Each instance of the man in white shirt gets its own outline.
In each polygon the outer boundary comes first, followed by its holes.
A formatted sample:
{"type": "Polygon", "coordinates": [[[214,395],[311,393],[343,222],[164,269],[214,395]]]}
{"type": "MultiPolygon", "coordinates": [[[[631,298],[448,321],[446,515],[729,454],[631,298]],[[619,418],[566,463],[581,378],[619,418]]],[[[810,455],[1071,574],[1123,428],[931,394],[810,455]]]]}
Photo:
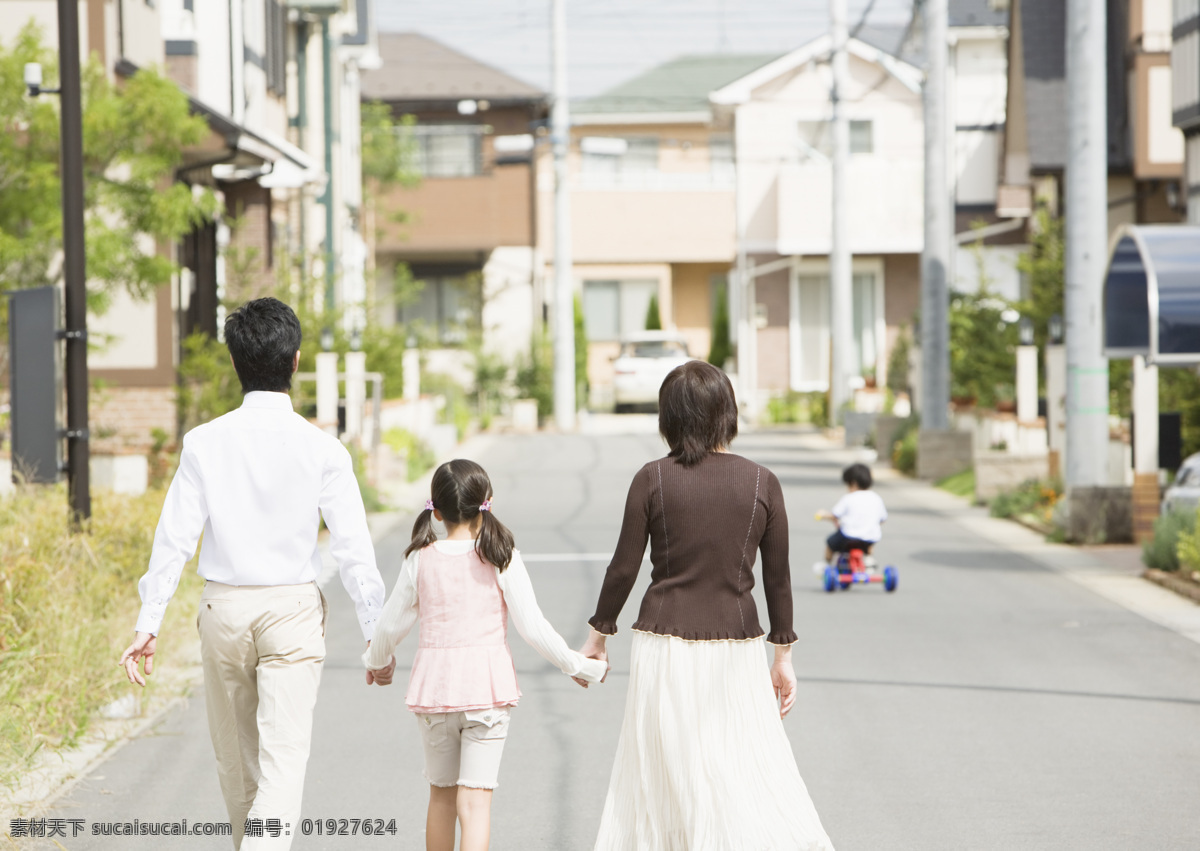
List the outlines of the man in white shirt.
{"type": "Polygon", "coordinates": [[[293,411],[289,395],[292,376],[298,366],[301,329],[293,310],[273,297],[250,301],[227,317],[224,336],[245,395],[242,407],[192,430],[184,437],[179,466],[166,496],[147,571],[138,584],[142,604],[135,639],[120,659],[131,682],[145,686],[138,662],[151,675],[158,632],[171,596],[203,533],[198,571],[206,580],[198,615],[209,727],[236,849],[288,849],[299,826],[303,782],[311,741],[312,716],[325,655],[324,628],[326,601],[315,583],[322,565],[316,543],[322,517],[331,533],[331,550],[369,646],[385,596],[350,455],[337,439],[322,432],[293,411]]]}

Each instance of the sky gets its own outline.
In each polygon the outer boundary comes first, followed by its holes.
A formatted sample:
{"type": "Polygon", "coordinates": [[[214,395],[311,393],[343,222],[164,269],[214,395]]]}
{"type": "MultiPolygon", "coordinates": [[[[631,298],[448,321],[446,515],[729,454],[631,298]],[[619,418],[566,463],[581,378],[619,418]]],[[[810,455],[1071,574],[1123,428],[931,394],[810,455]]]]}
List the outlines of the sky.
{"type": "MultiPolygon", "coordinates": [[[[565,0],[568,32],[568,84],[572,99],[597,94],[675,56],[688,53],[784,53],[827,31],[829,0],[571,0],[565,0]]],[[[547,90],[550,86],[550,0],[375,0],[381,32],[418,32],[434,38],[466,54],[547,90]]],[[[907,23],[912,10],[912,0],[848,0],[848,26],[853,27],[868,8],[870,24],[907,23]]]]}

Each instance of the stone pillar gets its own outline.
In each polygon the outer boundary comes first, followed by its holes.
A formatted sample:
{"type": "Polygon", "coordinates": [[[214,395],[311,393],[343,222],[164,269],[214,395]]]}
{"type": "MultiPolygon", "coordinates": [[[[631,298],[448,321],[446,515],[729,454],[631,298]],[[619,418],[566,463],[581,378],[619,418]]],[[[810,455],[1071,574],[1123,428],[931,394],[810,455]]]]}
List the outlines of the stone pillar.
{"type": "Polygon", "coordinates": [[[1133,496],[1133,532],[1135,540],[1139,543],[1152,539],[1155,520],[1158,516],[1161,497],[1158,474],[1158,442],[1159,410],[1157,366],[1147,365],[1143,356],[1135,356],[1132,361],[1133,454],[1134,473],[1133,496]]]}
{"type": "Polygon", "coordinates": [[[1018,423],[1032,423],[1038,419],[1038,347],[1030,345],[1023,345],[1017,347],[1016,358],[1016,413],[1018,423]]]}
{"type": "Polygon", "coordinates": [[[346,374],[346,435],[352,441],[360,441],[363,434],[363,420],[366,398],[365,362],[366,356],[364,352],[352,351],[345,354],[346,374]]]}
{"type": "Polygon", "coordinates": [[[338,355],[334,352],[324,352],[316,354],[316,382],[317,426],[336,437],[338,422],[338,402],[339,398],[338,377],[338,355]]]}

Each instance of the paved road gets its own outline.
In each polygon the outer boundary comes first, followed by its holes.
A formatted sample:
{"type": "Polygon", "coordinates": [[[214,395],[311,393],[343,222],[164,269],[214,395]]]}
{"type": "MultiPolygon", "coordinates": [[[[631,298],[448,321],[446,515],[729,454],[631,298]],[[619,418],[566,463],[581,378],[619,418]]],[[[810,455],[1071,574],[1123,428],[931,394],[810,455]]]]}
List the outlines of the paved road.
{"type": "MultiPolygon", "coordinates": [[[[809,569],[827,527],[811,517],[840,494],[839,469],[850,458],[793,433],[765,432],[740,437],[734,449],[774,469],[783,484],[791,516],[800,702],[786,723],[798,761],[826,827],[840,851],[902,849],[1200,849],[1196,799],[1200,779],[1200,645],[1095,593],[1061,572],[1051,571],[978,531],[991,520],[961,507],[948,516],[921,485],[881,482],[892,516],[882,554],[901,568],[900,590],[893,596],[871,587],[825,596],[809,569]]],[[[606,564],[597,557],[536,559],[550,554],[607,554],[615,542],[627,484],[639,465],[661,453],[661,442],[637,417],[632,434],[595,422],[588,435],[503,437],[480,456],[496,483],[496,514],[511,526],[527,559],[543,609],[571,643],[581,642],[606,564]]],[[[524,696],[514,722],[494,808],[495,849],[588,849],[599,819],[626,689],[628,630],[646,583],[644,576],[622,618],[623,635],[610,643],[614,668],[605,686],[584,691],[546,664],[513,633],[513,648],[524,696]]],[[[306,818],[395,818],[400,832],[395,838],[298,838],[295,849],[422,849],[425,796],[415,724],[403,706],[403,686],[367,689],[357,660],[361,647],[348,598],[334,586],[328,650],[304,805],[306,818]]],[[[53,815],[95,822],[114,819],[224,819],[199,693],[146,734],[120,750],[58,804],[53,815]]],[[[82,838],[63,842],[67,849],[226,848],[225,840],[109,840],[82,838]]],[[[408,536],[402,529],[378,546],[381,565],[390,589],[408,536]]],[[[410,663],[415,643],[410,637],[398,655],[402,669],[410,663]]]]}

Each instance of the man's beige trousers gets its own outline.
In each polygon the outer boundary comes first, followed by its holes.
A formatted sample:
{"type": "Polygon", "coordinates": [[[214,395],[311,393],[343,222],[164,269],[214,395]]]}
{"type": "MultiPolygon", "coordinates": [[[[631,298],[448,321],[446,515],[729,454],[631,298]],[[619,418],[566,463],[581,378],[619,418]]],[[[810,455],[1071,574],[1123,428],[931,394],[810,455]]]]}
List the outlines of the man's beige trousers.
{"type": "Polygon", "coordinates": [[[313,713],[325,654],[324,629],[326,602],[315,583],[284,586],[231,586],[208,581],[202,593],[198,619],[210,733],[218,765],[219,780],[233,831],[235,849],[287,851],[299,829],[303,785],[310,746],[313,713]],[[251,834],[243,836],[247,820],[251,820],[251,834]]]}

